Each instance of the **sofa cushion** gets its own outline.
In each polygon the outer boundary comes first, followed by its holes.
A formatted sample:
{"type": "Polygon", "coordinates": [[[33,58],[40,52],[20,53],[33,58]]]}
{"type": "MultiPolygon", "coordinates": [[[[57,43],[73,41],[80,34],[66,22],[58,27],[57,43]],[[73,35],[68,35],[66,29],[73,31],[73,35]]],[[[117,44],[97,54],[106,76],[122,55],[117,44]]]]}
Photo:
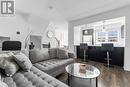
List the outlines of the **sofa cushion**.
{"type": "Polygon", "coordinates": [[[69,52],[64,49],[60,48],[58,49],[57,50],[57,57],[62,59],[69,58],[68,53],[69,52]]]}
{"type": "Polygon", "coordinates": [[[13,55],[15,60],[20,67],[24,70],[29,71],[31,69],[32,65],[32,64],[28,57],[24,54],[20,52],[21,53],[18,53],[14,55],[13,55]]]}
{"type": "Polygon", "coordinates": [[[51,48],[48,50],[50,58],[52,59],[53,58],[57,58],[57,49],[59,48],[51,48]]]}
{"type": "Polygon", "coordinates": [[[35,50],[30,50],[29,56],[32,63],[36,63],[44,60],[50,59],[48,51],[48,49],[41,49],[43,50],[33,49],[35,50]]]}
{"type": "Polygon", "coordinates": [[[13,55],[12,57],[13,53],[7,53],[5,54],[0,54],[0,67],[3,71],[4,69],[4,74],[6,74],[8,76],[12,76],[13,75],[18,71],[19,67],[14,60],[14,59],[13,55]]]}
{"type": "Polygon", "coordinates": [[[67,65],[74,62],[74,59],[73,58],[65,59],[61,59],[55,58],[57,59],[52,59],[40,62],[33,64],[34,66],[43,71],[49,74],[53,74],[52,73],[61,69],[64,69],[66,65],[67,65]]]}
{"type": "Polygon", "coordinates": [[[5,82],[8,86],[9,87],[68,87],[68,86],[54,78],[45,73],[33,66],[32,67],[30,71],[31,72],[28,72],[20,71],[11,77],[4,77],[3,82],[5,82]]]}

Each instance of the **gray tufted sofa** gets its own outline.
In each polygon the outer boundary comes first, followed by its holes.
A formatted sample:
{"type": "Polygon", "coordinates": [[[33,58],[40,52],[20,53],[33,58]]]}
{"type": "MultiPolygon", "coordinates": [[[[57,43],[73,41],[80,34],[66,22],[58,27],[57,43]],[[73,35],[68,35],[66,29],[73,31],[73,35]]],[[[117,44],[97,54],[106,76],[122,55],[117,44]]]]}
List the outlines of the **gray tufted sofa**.
{"type": "MultiPolygon", "coordinates": [[[[72,53],[68,53],[68,57],[70,58],[59,58],[53,57],[55,58],[50,58],[50,54],[45,53],[47,52],[33,50],[31,52],[30,50],[30,55],[29,57],[31,61],[33,64],[32,68],[31,68],[30,72],[25,72],[27,71],[20,70],[11,77],[3,76],[5,75],[1,74],[0,79],[8,85],[8,87],[68,87],[67,85],[61,82],[55,78],[53,78],[64,72],[65,70],[65,66],[74,62],[75,55],[72,53]],[[36,59],[38,60],[35,60],[36,59]],[[34,60],[36,61],[33,61],[34,60]]],[[[55,54],[55,50],[54,53],[52,52],[54,54],[55,54]]]]}
{"type": "MultiPolygon", "coordinates": [[[[48,52],[48,55],[45,51],[45,50],[43,51],[42,49],[40,52],[35,50],[30,51],[30,60],[32,61],[33,65],[34,66],[44,72],[45,72],[50,75],[54,77],[55,77],[64,72],[65,70],[66,65],[70,64],[74,62],[75,55],[74,54],[69,52],[68,54],[68,58],[59,58],[57,57],[58,53],[57,55],[56,50],[58,50],[58,48],[52,48],[51,50],[50,48],[51,54],[48,52]],[[34,59],[43,60],[41,61],[37,61],[34,59]],[[46,54],[41,54],[44,53],[46,54]]],[[[62,55],[62,53],[59,54],[62,55]]],[[[61,49],[60,51],[62,51],[61,49]]]]}
{"type": "Polygon", "coordinates": [[[8,86],[9,87],[68,87],[68,86],[61,82],[49,75],[44,72],[43,72],[35,67],[34,66],[30,69],[32,70],[29,72],[20,71],[16,73],[16,74],[11,77],[2,76],[4,77],[2,77],[2,81],[6,83],[8,86]]]}

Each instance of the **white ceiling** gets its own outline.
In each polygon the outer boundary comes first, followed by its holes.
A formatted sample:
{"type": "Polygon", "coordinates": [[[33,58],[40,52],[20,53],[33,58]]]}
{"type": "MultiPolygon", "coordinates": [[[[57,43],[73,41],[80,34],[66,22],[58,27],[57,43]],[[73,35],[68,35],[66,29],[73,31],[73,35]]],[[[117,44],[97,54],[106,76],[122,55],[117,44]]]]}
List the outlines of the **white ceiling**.
{"type": "Polygon", "coordinates": [[[69,21],[74,20],[81,18],[86,17],[97,14],[99,13],[108,11],[114,9],[122,7],[127,5],[130,4],[130,0],[15,0],[16,4],[15,3],[16,7],[15,5],[17,11],[21,11],[29,14],[34,14],[42,17],[48,20],[65,20],[69,21]],[[52,8],[52,9],[49,8],[53,7],[52,8]]]}

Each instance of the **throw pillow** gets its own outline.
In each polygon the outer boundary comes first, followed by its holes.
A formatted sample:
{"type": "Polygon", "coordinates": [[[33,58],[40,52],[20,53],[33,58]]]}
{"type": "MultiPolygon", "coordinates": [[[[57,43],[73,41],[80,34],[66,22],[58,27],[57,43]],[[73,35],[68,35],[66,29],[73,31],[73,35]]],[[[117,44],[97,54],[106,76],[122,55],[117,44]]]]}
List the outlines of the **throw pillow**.
{"type": "Polygon", "coordinates": [[[25,49],[20,51],[24,54],[28,57],[29,57],[29,50],[27,49],[25,49]]]}
{"type": "Polygon", "coordinates": [[[32,63],[36,63],[44,60],[51,59],[49,58],[48,49],[45,49],[45,48],[41,50],[36,49],[32,50],[30,50],[29,57],[32,63]]]}
{"type": "Polygon", "coordinates": [[[62,59],[69,58],[68,53],[69,52],[61,48],[60,47],[57,51],[57,57],[62,59]]]}
{"type": "Polygon", "coordinates": [[[76,58],[76,57],[75,53],[69,52],[68,53],[69,58],[76,58]]]}
{"type": "Polygon", "coordinates": [[[0,87],[7,87],[9,86],[5,83],[1,81],[0,82],[0,87]]]}
{"type": "Polygon", "coordinates": [[[32,64],[28,57],[24,54],[20,52],[20,53],[15,54],[14,57],[14,58],[17,63],[22,69],[26,71],[30,71],[30,70],[32,66],[32,64]]]}
{"type": "Polygon", "coordinates": [[[48,52],[49,52],[50,59],[51,58],[57,58],[57,49],[59,48],[50,48],[48,52]]]}
{"type": "Polygon", "coordinates": [[[8,76],[12,76],[13,75],[18,71],[19,67],[15,61],[14,60],[13,53],[7,53],[5,54],[0,54],[0,68],[4,70],[5,74],[8,76]]]}

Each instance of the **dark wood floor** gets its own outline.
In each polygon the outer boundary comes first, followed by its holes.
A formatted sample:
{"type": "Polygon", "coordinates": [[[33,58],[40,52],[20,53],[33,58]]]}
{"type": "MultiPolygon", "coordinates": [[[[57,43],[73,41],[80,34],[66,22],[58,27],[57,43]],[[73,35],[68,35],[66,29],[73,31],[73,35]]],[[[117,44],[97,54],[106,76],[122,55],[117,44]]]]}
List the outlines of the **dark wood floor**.
{"type": "MultiPolygon", "coordinates": [[[[115,68],[110,68],[109,71],[107,67],[105,67],[103,63],[93,62],[94,61],[90,61],[85,63],[93,65],[95,66],[99,69],[101,73],[99,77],[98,78],[98,87],[130,87],[130,72],[126,71],[123,70],[123,68],[116,66],[113,67],[115,68]]],[[[57,77],[57,79],[58,79],[64,82],[67,80],[67,73],[66,72],[57,77]]],[[[76,62],[82,63],[82,60],[76,60],[76,62]]]]}

